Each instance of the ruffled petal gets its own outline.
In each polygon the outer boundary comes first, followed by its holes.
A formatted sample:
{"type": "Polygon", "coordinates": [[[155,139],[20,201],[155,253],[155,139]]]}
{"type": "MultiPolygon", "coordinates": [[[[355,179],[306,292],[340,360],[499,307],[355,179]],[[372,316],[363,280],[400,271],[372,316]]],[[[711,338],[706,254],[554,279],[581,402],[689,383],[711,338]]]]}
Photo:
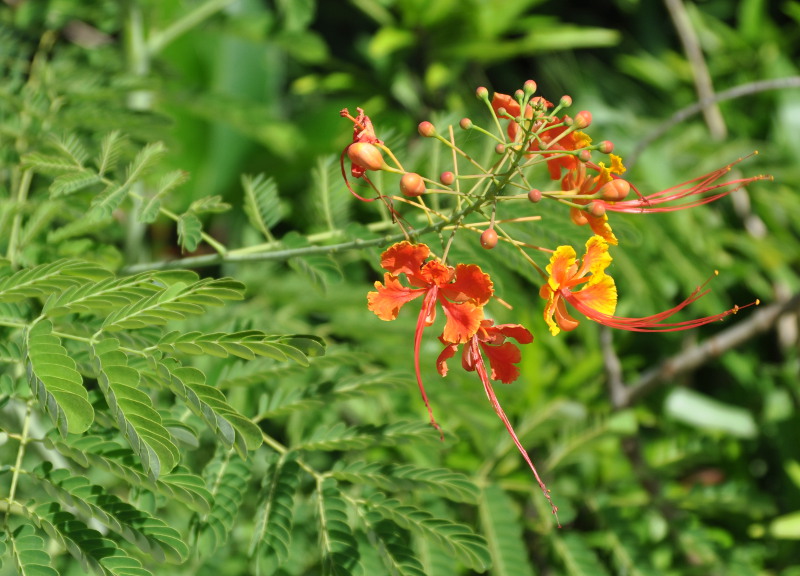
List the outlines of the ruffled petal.
{"type": "Polygon", "coordinates": [[[557,300],[561,298],[560,297],[557,292],[552,289],[549,284],[544,284],[540,290],[540,296],[547,301],[544,311],[544,318],[552,335],[558,335],[560,328],[553,318],[556,311],[557,300]]]}
{"type": "Polygon", "coordinates": [[[583,276],[588,272],[596,276],[603,275],[605,270],[611,262],[612,258],[608,251],[608,241],[603,237],[599,235],[594,235],[586,243],[586,253],[583,259],[582,266],[576,275],[583,276]]]}
{"type": "Polygon", "coordinates": [[[446,342],[458,344],[467,342],[471,337],[475,335],[480,325],[483,318],[483,310],[482,306],[476,306],[470,302],[458,303],[453,303],[441,297],[440,296],[439,300],[445,313],[446,321],[442,335],[442,337],[446,342]]]}
{"type": "Polygon", "coordinates": [[[401,284],[396,276],[386,273],[384,276],[385,285],[375,281],[375,288],[379,291],[367,293],[369,311],[373,311],[380,319],[388,321],[396,319],[400,309],[403,305],[425,293],[425,289],[414,289],[406,287],[401,284]]]}
{"type": "Polygon", "coordinates": [[[478,265],[469,264],[471,265],[458,264],[455,270],[455,280],[451,283],[440,286],[442,293],[450,300],[454,302],[463,302],[470,301],[480,306],[486,304],[492,296],[493,292],[493,284],[489,275],[483,272],[478,265]]]}
{"type": "Polygon", "coordinates": [[[600,314],[608,316],[613,315],[616,307],[617,299],[617,292],[614,280],[611,276],[603,274],[599,276],[597,281],[593,281],[580,290],[567,296],[567,299],[571,304],[574,299],[578,301],[584,306],[600,314]]]}
{"type": "Polygon", "coordinates": [[[424,244],[412,244],[406,241],[395,244],[382,253],[381,260],[381,266],[389,272],[396,275],[403,273],[410,275],[418,274],[423,264],[430,254],[430,250],[428,246],[424,244]]]}
{"type": "Polygon", "coordinates": [[[576,253],[573,247],[568,245],[564,245],[558,247],[552,255],[549,263],[546,268],[549,277],[548,284],[553,291],[558,291],[562,284],[573,276],[574,272],[573,268],[576,262],[576,253]]]}
{"type": "MultiPolygon", "coordinates": [[[[515,339],[521,344],[527,344],[532,342],[534,338],[532,333],[525,327],[519,324],[502,324],[496,326],[489,330],[490,332],[496,332],[501,334],[506,337],[510,337],[515,339]]],[[[497,337],[493,338],[493,343],[497,342],[497,337]]]]}
{"type": "Polygon", "coordinates": [[[488,357],[491,369],[491,379],[500,381],[507,384],[515,381],[519,376],[520,372],[516,364],[520,362],[521,358],[521,354],[517,346],[510,342],[506,342],[499,346],[482,346],[484,352],[488,357]]]}

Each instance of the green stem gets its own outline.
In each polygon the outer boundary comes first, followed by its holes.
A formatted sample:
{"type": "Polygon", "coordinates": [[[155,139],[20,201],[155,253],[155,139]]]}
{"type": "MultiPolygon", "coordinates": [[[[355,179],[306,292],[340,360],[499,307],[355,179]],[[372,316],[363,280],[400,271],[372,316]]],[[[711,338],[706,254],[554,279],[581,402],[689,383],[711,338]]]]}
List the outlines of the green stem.
{"type": "Polygon", "coordinates": [[[33,171],[29,169],[24,171],[21,180],[17,195],[17,212],[13,220],[7,252],[7,259],[10,261],[12,269],[16,267],[22,224],[22,207],[27,200],[33,175],[33,171]]]}
{"type": "Polygon", "coordinates": [[[15,464],[13,469],[10,487],[8,497],[5,499],[8,503],[4,523],[7,528],[11,510],[10,509],[15,499],[19,476],[22,469],[22,464],[28,440],[28,433],[30,424],[32,409],[32,401],[28,400],[27,404],[25,417],[23,421],[23,428],[19,443],[15,464]]]}
{"type": "Polygon", "coordinates": [[[210,0],[205,3],[198,6],[175,21],[162,31],[158,32],[152,33],[147,41],[147,51],[150,56],[154,55],[162,50],[169,44],[218,12],[235,2],[237,0],[210,0]]]}

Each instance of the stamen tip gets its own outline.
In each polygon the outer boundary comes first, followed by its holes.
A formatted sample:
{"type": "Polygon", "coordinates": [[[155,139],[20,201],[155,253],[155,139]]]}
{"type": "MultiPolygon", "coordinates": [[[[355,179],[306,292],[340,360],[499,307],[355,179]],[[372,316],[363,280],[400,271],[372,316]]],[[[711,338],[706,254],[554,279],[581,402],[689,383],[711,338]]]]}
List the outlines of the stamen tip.
{"type": "Polygon", "coordinates": [[[715,276],[718,276],[719,275],[719,271],[717,270],[715,270],[714,273],[715,276]]]}
{"type": "Polygon", "coordinates": [[[755,301],[755,305],[757,306],[760,305],[760,299],[756,299],[755,301]]]}

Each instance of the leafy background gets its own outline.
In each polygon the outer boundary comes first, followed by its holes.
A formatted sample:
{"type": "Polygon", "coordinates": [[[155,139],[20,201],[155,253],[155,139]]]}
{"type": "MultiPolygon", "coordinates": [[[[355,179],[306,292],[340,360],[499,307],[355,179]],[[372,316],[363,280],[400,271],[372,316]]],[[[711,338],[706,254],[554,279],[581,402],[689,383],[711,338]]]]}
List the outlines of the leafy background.
{"type": "MultiPolygon", "coordinates": [[[[1,574],[214,574],[655,574],[800,575],[800,454],[798,450],[798,309],[800,104],[796,68],[800,15],[797,3],[758,0],[655,3],[627,0],[581,6],[545,1],[244,0],[91,2],[15,0],[0,7],[0,175],[0,247],[7,258],[0,280],[0,438],[1,574]],[[482,84],[509,94],[530,77],[552,101],[566,93],[594,116],[593,137],[612,140],[640,190],[659,190],[759,150],[736,171],[774,175],[719,203],[689,212],[614,219],[622,242],[613,262],[624,315],[645,315],[673,305],[718,268],[712,294],[693,307],[699,316],[760,298],[762,307],[694,332],[659,335],[606,332],[585,321],[574,334],[549,337],[535,283],[508,266],[503,254],[462,241],[457,255],[489,270],[513,311],[494,310],[497,319],[531,326],[537,340],[524,348],[521,380],[496,391],[560,507],[560,529],[473,376],[454,371],[443,381],[431,369],[438,347],[423,348],[429,392],[446,440],[430,428],[410,373],[413,314],[385,324],[366,311],[364,295],[375,279],[386,215],[354,201],[340,181],[338,155],[352,133],[337,111],[362,106],[409,166],[437,175],[447,160],[415,136],[417,121],[482,117],[473,89],[482,84]],[[705,67],[716,93],[739,88],[739,95],[717,102],[720,117],[672,114],[699,102],[693,76],[705,67]],[[329,254],[328,246],[358,238],[366,247],[329,254]],[[703,60],[689,58],[681,34],[697,39],[703,60]]],[[[566,232],[543,223],[522,232],[551,242],[566,232]]]]}

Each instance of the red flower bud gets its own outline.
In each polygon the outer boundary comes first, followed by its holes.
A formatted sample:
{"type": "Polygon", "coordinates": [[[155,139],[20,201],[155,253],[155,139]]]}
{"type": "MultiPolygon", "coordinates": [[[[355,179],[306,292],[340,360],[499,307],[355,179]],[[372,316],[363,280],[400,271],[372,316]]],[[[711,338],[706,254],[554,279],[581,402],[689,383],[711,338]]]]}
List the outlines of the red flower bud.
{"type": "Polygon", "coordinates": [[[409,173],[404,174],[401,178],[400,183],[400,190],[403,195],[409,197],[416,197],[422,195],[425,191],[425,185],[424,181],[420,175],[416,173],[409,173]]]}
{"type": "Polygon", "coordinates": [[[495,147],[495,152],[500,155],[504,154],[505,152],[505,145],[501,143],[498,143],[495,147]]]}
{"type": "Polygon", "coordinates": [[[523,90],[527,95],[531,95],[536,92],[537,86],[536,82],[531,79],[525,81],[523,85],[523,90]]]}
{"type": "Polygon", "coordinates": [[[349,145],[347,149],[347,153],[352,163],[366,170],[379,170],[384,166],[384,162],[381,151],[377,147],[372,144],[364,142],[356,142],[349,145]]]}
{"type": "Polygon", "coordinates": [[[488,100],[488,89],[482,86],[476,89],[476,97],[479,99],[484,100],[488,100]]]}
{"type": "Polygon", "coordinates": [[[604,200],[611,201],[620,201],[625,199],[630,191],[631,186],[629,182],[623,179],[615,178],[601,187],[600,191],[604,200]]]}
{"type": "Polygon", "coordinates": [[[575,117],[575,126],[579,129],[583,129],[587,127],[591,124],[592,120],[592,114],[588,111],[584,110],[579,112],[575,117]]]}
{"type": "Polygon", "coordinates": [[[473,126],[473,122],[468,118],[462,118],[459,123],[460,127],[464,130],[468,130],[472,128],[473,126]]]}
{"type": "Polygon", "coordinates": [[[596,202],[594,201],[587,205],[588,211],[591,215],[599,218],[606,214],[606,210],[604,204],[601,202],[596,202]]]}
{"type": "Polygon", "coordinates": [[[578,157],[581,162],[589,162],[591,159],[591,150],[585,149],[583,150],[582,150],[578,153],[578,157]]]}
{"type": "Polygon", "coordinates": [[[560,100],[560,106],[563,107],[569,107],[571,106],[573,102],[572,98],[568,95],[564,95],[560,100]]]}
{"type": "Polygon", "coordinates": [[[537,189],[533,189],[529,191],[528,196],[529,201],[533,203],[538,203],[542,198],[542,192],[537,189]]]}
{"type": "Polygon", "coordinates": [[[421,136],[426,137],[433,137],[436,133],[435,127],[431,122],[427,121],[422,121],[418,126],[418,131],[421,136]]]}
{"type": "Polygon", "coordinates": [[[606,154],[610,154],[614,148],[614,144],[610,141],[606,140],[599,143],[597,148],[601,153],[606,154]]]}
{"type": "Polygon", "coordinates": [[[440,176],[440,182],[446,186],[450,186],[455,180],[455,174],[451,171],[444,171],[440,176]]]}
{"type": "Polygon", "coordinates": [[[482,247],[486,249],[492,249],[497,245],[498,241],[498,235],[493,228],[488,228],[481,234],[480,241],[482,247]]]}

